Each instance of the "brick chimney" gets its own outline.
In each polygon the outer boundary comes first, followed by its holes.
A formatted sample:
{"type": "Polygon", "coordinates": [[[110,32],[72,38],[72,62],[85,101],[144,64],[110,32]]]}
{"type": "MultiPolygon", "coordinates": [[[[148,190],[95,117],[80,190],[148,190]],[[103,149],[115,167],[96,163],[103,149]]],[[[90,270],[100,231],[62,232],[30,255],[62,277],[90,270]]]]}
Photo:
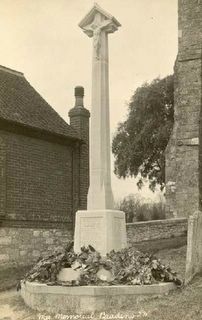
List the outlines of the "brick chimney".
{"type": "Polygon", "coordinates": [[[79,203],[78,205],[80,210],[87,210],[87,197],[89,185],[89,123],[90,113],[84,106],[83,102],[84,92],[84,88],[78,85],[75,89],[75,105],[69,112],[70,124],[77,132],[82,140],[82,142],[79,147],[78,154],[79,152],[79,187],[78,185],[79,193],[79,203]]]}

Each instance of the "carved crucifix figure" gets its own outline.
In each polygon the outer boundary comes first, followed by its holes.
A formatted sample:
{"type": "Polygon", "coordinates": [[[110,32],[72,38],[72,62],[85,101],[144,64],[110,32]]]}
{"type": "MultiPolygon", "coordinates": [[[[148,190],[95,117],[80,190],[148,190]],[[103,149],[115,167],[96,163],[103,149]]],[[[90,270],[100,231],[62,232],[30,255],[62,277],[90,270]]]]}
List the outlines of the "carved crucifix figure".
{"type": "Polygon", "coordinates": [[[108,20],[104,20],[101,22],[100,23],[95,20],[97,20],[95,16],[95,18],[94,21],[89,25],[84,28],[85,31],[92,31],[93,33],[93,45],[95,49],[96,53],[96,57],[98,60],[100,55],[101,39],[101,31],[105,29],[106,29],[107,32],[107,28],[108,26],[108,31],[111,24],[112,26],[112,21],[107,19],[108,20]]]}

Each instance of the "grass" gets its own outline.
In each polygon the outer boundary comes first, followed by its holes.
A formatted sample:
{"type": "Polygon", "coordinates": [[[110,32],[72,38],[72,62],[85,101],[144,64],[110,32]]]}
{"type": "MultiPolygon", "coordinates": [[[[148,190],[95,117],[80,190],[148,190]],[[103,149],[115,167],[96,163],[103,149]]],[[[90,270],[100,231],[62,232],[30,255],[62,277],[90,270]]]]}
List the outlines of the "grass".
{"type": "Polygon", "coordinates": [[[184,279],[185,274],[186,258],[186,246],[184,246],[180,248],[169,249],[165,249],[160,251],[156,253],[156,256],[161,259],[164,263],[169,264],[172,269],[176,271],[181,279],[184,279]]]}
{"type": "MultiPolygon", "coordinates": [[[[134,315],[134,319],[145,320],[202,320],[202,310],[201,306],[202,300],[202,277],[197,276],[189,286],[178,289],[168,295],[159,298],[155,298],[144,300],[139,299],[136,304],[125,306],[121,309],[117,307],[106,313],[110,316],[110,314],[114,315],[119,312],[119,317],[110,319],[118,320],[121,319],[128,319],[129,315],[134,315]]],[[[40,320],[39,313],[38,313],[25,306],[19,294],[18,294],[13,290],[0,293],[0,319],[25,320],[40,320]]],[[[186,247],[171,249],[160,250],[156,255],[161,258],[162,261],[166,263],[170,263],[171,267],[177,271],[182,278],[184,276],[185,264],[186,247]]],[[[49,320],[55,319],[56,317],[43,313],[44,317],[49,320]]],[[[99,315],[95,315],[94,319],[100,319],[99,315]]]]}
{"type": "Polygon", "coordinates": [[[145,252],[149,252],[155,254],[160,251],[161,252],[166,250],[163,249],[168,249],[168,252],[170,249],[179,248],[185,246],[187,241],[187,236],[185,235],[183,236],[176,237],[165,239],[161,239],[142,241],[138,243],[134,243],[133,246],[137,248],[137,250],[139,250],[145,252]]]}
{"type": "MultiPolygon", "coordinates": [[[[27,266],[16,267],[14,266],[9,268],[8,267],[4,268],[1,267],[0,272],[0,291],[4,291],[11,288],[16,286],[20,279],[22,279],[24,274],[31,268],[27,266]]],[[[1,320],[1,317],[0,319],[1,320]]]]}

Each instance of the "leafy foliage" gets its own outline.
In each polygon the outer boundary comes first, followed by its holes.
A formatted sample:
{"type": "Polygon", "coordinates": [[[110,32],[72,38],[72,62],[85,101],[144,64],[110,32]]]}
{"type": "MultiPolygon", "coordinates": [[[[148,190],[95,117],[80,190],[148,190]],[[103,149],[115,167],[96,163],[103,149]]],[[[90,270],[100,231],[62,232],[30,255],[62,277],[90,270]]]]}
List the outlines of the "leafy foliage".
{"type": "Polygon", "coordinates": [[[142,205],[140,196],[139,195],[129,194],[129,195],[125,197],[120,201],[117,204],[116,202],[116,207],[117,209],[122,211],[125,212],[126,218],[126,222],[129,223],[133,222],[134,221],[136,216],[137,216],[137,213],[142,205]]]}
{"type": "Polygon", "coordinates": [[[126,121],[119,123],[117,131],[113,139],[112,150],[115,157],[115,172],[117,176],[125,178],[129,176],[137,177],[139,175],[138,185],[141,189],[145,178],[149,178],[150,188],[154,191],[156,184],[160,184],[162,189],[164,187],[165,175],[165,157],[164,153],[172,130],[174,119],[174,90],[173,77],[172,75],[162,79],[154,79],[151,84],[146,83],[135,91],[128,106],[128,113],[126,121]]]}
{"type": "Polygon", "coordinates": [[[129,194],[129,195],[125,197],[120,201],[116,203],[116,208],[126,213],[126,222],[129,223],[137,221],[159,220],[165,219],[165,203],[163,197],[163,196],[158,200],[160,201],[151,203],[143,202],[144,200],[137,194],[129,194]]]}
{"type": "Polygon", "coordinates": [[[177,274],[171,270],[169,266],[163,265],[160,260],[149,254],[139,252],[132,248],[127,248],[117,252],[112,251],[104,257],[103,257],[91,246],[81,248],[81,254],[74,254],[73,250],[72,242],[65,251],[56,253],[48,257],[41,259],[30,271],[25,277],[24,280],[41,282],[51,285],[55,284],[69,286],[100,285],[115,285],[120,284],[137,285],[150,284],[160,282],[173,282],[181,286],[181,281],[177,278],[177,274]],[[72,266],[80,271],[80,275],[77,281],[61,282],[57,280],[57,276],[60,270],[65,267],[72,267],[72,266]],[[108,282],[100,279],[97,275],[98,271],[102,268],[110,270],[114,279],[108,282]]]}

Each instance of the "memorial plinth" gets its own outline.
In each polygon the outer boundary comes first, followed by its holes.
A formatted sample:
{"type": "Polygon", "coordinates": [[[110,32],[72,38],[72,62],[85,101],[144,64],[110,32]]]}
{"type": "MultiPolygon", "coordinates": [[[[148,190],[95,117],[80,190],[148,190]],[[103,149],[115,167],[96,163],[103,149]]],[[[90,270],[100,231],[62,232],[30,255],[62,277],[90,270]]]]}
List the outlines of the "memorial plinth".
{"type": "Polygon", "coordinates": [[[98,251],[104,255],[112,250],[119,250],[126,247],[126,237],[125,214],[120,211],[114,210],[114,200],[111,185],[111,163],[110,156],[111,152],[110,143],[110,127],[109,104],[108,45],[108,34],[113,33],[122,25],[111,15],[107,13],[95,3],[93,7],[90,11],[82,20],[79,25],[84,32],[88,36],[93,38],[92,76],[92,95],[91,118],[90,149],[90,185],[88,195],[88,202],[87,211],[78,211],[76,215],[74,246],[75,252],[78,252],[82,246],[92,245],[98,251]]]}
{"type": "Polygon", "coordinates": [[[126,238],[126,231],[125,216],[123,212],[114,210],[95,210],[89,211],[78,211],[76,217],[75,231],[74,252],[80,252],[80,247],[91,245],[99,252],[104,255],[112,250],[118,251],[126,247],[127,243],[126,238]]]}

